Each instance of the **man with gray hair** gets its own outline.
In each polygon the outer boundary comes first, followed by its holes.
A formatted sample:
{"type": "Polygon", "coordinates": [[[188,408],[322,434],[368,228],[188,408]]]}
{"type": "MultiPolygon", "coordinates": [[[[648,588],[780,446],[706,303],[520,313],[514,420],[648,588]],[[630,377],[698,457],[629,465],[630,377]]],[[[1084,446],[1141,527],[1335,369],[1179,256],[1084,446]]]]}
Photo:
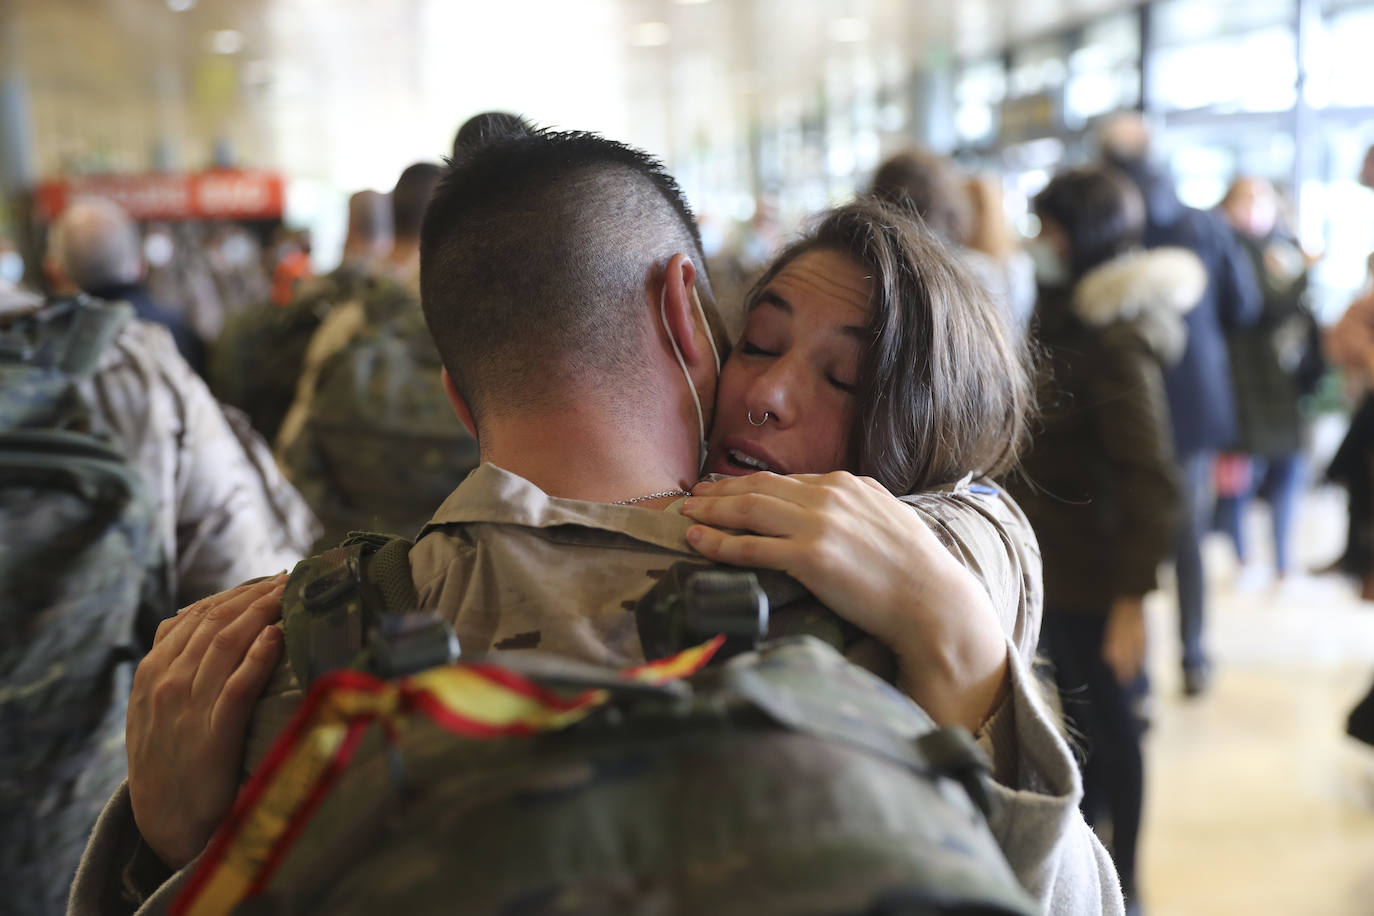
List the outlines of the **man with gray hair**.
{"type": "Polygon", "coordinates": [[[116,204],[103,198],[84,198],[77,201],[62,213],[50,231],[47,257],[44,262],[44,270],[55,295],[70,295],[81,291],[103,300],[130,302],[138,319],[163,325],[169,330],[179,352],[198,374],[205,375],[206,354],[204,345],[183,316],[156,303],[143,285],[145,269],[138,227],[125,211],[116,204]]]}

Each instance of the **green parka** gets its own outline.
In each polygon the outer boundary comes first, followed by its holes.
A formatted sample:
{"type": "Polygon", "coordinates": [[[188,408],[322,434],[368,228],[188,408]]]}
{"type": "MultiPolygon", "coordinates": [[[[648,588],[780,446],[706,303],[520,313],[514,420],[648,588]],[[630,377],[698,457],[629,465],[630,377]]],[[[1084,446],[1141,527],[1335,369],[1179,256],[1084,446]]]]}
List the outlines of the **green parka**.
{"type": "Polygon", "coordinates": [[[1116,597],[1140,597],[1156,588],[1156,566],[1171,552],[1180,499],[1163,372],[1182,352],[1187,339],[1183,315],[1199,301],[1207,279],[1202,263],[1187,250],[1167,248],[1121,256],[1088,272],[1072,287],[1042,288],[1032,331],[1041,350],[1038,385],[1041,415],[1023,462],[1024,474],[1008,483],[1042,544],[1046,609],[1105,614],[1116,597]]]}

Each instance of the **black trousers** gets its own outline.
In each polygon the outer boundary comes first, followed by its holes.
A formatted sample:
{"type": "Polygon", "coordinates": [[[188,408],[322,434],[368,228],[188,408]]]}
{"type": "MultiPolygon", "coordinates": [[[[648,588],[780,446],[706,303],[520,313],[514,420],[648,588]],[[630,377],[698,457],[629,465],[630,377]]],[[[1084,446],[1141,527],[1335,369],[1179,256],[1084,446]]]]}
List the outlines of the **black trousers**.
{"type": "Polygon", "coordinates": [[[1091,825],[1105,821],[1111,824],[1110,852],[1119,873],[1128,902],[1135,898],[1137,849],[1143,805],[1143,763],[1140,728],[1131,703],[1132,696],[1102,659],[1101,648],[1107,615],[1056,611],[1046,606],[1039,649],[1052,661],[1065,715],[1079,744],[1084,793],[1081,807],[1086,821],[1091,825]]]}

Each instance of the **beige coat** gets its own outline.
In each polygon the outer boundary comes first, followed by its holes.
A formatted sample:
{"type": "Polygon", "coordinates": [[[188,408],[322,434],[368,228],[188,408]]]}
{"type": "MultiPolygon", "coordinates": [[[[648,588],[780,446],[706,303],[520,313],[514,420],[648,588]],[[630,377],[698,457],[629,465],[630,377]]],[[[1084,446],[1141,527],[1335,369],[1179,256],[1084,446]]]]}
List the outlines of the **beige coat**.
{"type": "Polygon", "coordinates": [[[242,414],[217,402],[202,379],[180,357],[168,332],[160,326],[132,320],[103,355],[96,372],[82,383],[81,392],[93,409],[96,432],[107,436],[142,474],[155,505],[161,538],[174,558],[174,593],[180,606],[230,587],[264,572],[288,569],[305,555],[317,534],[317,523],[306,504],[278,470],[268,447],[242,414]]]}
{"type": "MultiPolygon", "coordinates": [[[[696,558],[684,539],[691,522],[671,507],[666,511],[551,498],[525,480],[490,464],[475,470],[439,509],[411,554],[412,576],[422,607],[432,608],[454,624],[464,654],[532,647],[614,667],[643,662],[631,606],[655,582],[655,574],[681,560],[696,558]]],[[[1039,701],[1029,664],[1037,638],[1041,606],[1038,551],[1032,532],[1016,505],[997,489],[968,483],[907,499],[943,541],[986,585],[1012,648],[1012,694],[979,738],[996,762],[998,804],[991,825],[1020,880],[1053,914],[1121,913],[1123,908],[1114,868],[1076,809],[1082,791],[1071,754],[1039,701]]],[[[124,789],[103,813],[74,884],[70,913],[95,914],[112,899],[123,899],[128,912],[162,913],[196,863],[169,878],[140,843],[124,789]]],[[[285,662],[256,710],[245,765],[257,763],[299,700],[299,690],[285,662]]]]}

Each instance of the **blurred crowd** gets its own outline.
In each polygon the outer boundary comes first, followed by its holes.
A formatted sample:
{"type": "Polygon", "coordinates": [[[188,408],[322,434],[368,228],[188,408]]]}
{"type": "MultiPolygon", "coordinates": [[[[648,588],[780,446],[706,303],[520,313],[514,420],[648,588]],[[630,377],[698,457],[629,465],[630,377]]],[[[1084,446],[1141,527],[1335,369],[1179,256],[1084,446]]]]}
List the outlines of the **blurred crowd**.
{"type": "MultiPolygon", "coordinates": [[[[1030,340],[1037,355],[1039,410],[1021,472],[1005,481],[1036,531],[1044,561],[1044,623],[1040,646],[1062,696],[1063,713],[1083,740],[1083,812],[1089,823],[1110,824],[1110,849],[1130,905],[1138,900],[1135,862],[1146,773],[1140,748],[1150,706],[1144,602],[1165,562],[1174,567],[1184,692],[1203,698],[1211,682],[1204,539],[1219,530],[1231,541],[1246,583],[1278,586],[1314,572],[1347,574],[1374,601],[1374,290],[1360,295],[1336,325],[1321,327],[1308,300],[1309,272],[1320,256],[1298,243],[1282,191],[1260,176],[1238,175],[1212,211],[1185,207],[1157,154],[1158,144],[1139,117],[1121,114],[1102,123],[1094,162],[1055,174],[1031,202],[1039,234],[1026,240],[1010,229],[999,175],[971,174],[931,150],[904,149],[884,161],[861,192],[913,211],[1004,311],[1005,324],[1030,340]],[[1348,547],[1326,570],[1302,570],[1293,545],[1305,491],[1324,478],[1349,491],[1348,547]],[[1313,465],[1311,433],[1317,410],[1334,403],[1351,412],[1349,432],[1329,466],[1313,465]],[[1245,521],[1256,501],[1269,509],[1272,549],[1256,550],[1245,521]]],[[[338,267],[316,276],[308,232],[224,223],[136,223],[107,200],[76,200],[48,228],[40,283],[29,288],[13,247],[0,243],[0,341],[24,333],[44,374],[0,375],[0,421],[19,429],[41,410],[52,428],[81,431],[109,444],[134,470],[155,543],[141,555],[101,554],[147,574],[122,597],[138,625],[116,636],[89,627],[68,602],[76,633],[118,642],[136,659],[159,621],[179,607],[337,544],[352,530],[415,532],[479,460],[477,442],[456,418],[439,383],[441,363],[420,311],[419,241],[427,200],[444,171],[437,163],[416,162],[387,191],[360,190],[349,199],[347,238],[338,267]],[[96,302],[125,303],[116,321],[90,317],[96,302]],[[79,342],[97,338],[101,345],[78,361],[79,342]]],[[[797,227],[783,226],[765,204],[749,223],[721,234],[709,269],[730,336],[742,324],[746,293],[797,227]]],[[[1371,699],[1351,717],[1352,733],[1373,744],[1371,699]]],[[[107,728],[76,752],[107,755],[113,730],[107,728]]],[[[23,541],[35,547],[52,532],[26,518],[23,541]]],[[[114,766],[87,794],[102,799],[119,781],[114,766]]],[[[62,841],[79,852],[84,835],[75,827],[62,841]]],[[[2,673],[16,682],[37,674],[13,666],[2,673]]],[[[0,574],[21,579],[17,563],[0,574]]]]}

